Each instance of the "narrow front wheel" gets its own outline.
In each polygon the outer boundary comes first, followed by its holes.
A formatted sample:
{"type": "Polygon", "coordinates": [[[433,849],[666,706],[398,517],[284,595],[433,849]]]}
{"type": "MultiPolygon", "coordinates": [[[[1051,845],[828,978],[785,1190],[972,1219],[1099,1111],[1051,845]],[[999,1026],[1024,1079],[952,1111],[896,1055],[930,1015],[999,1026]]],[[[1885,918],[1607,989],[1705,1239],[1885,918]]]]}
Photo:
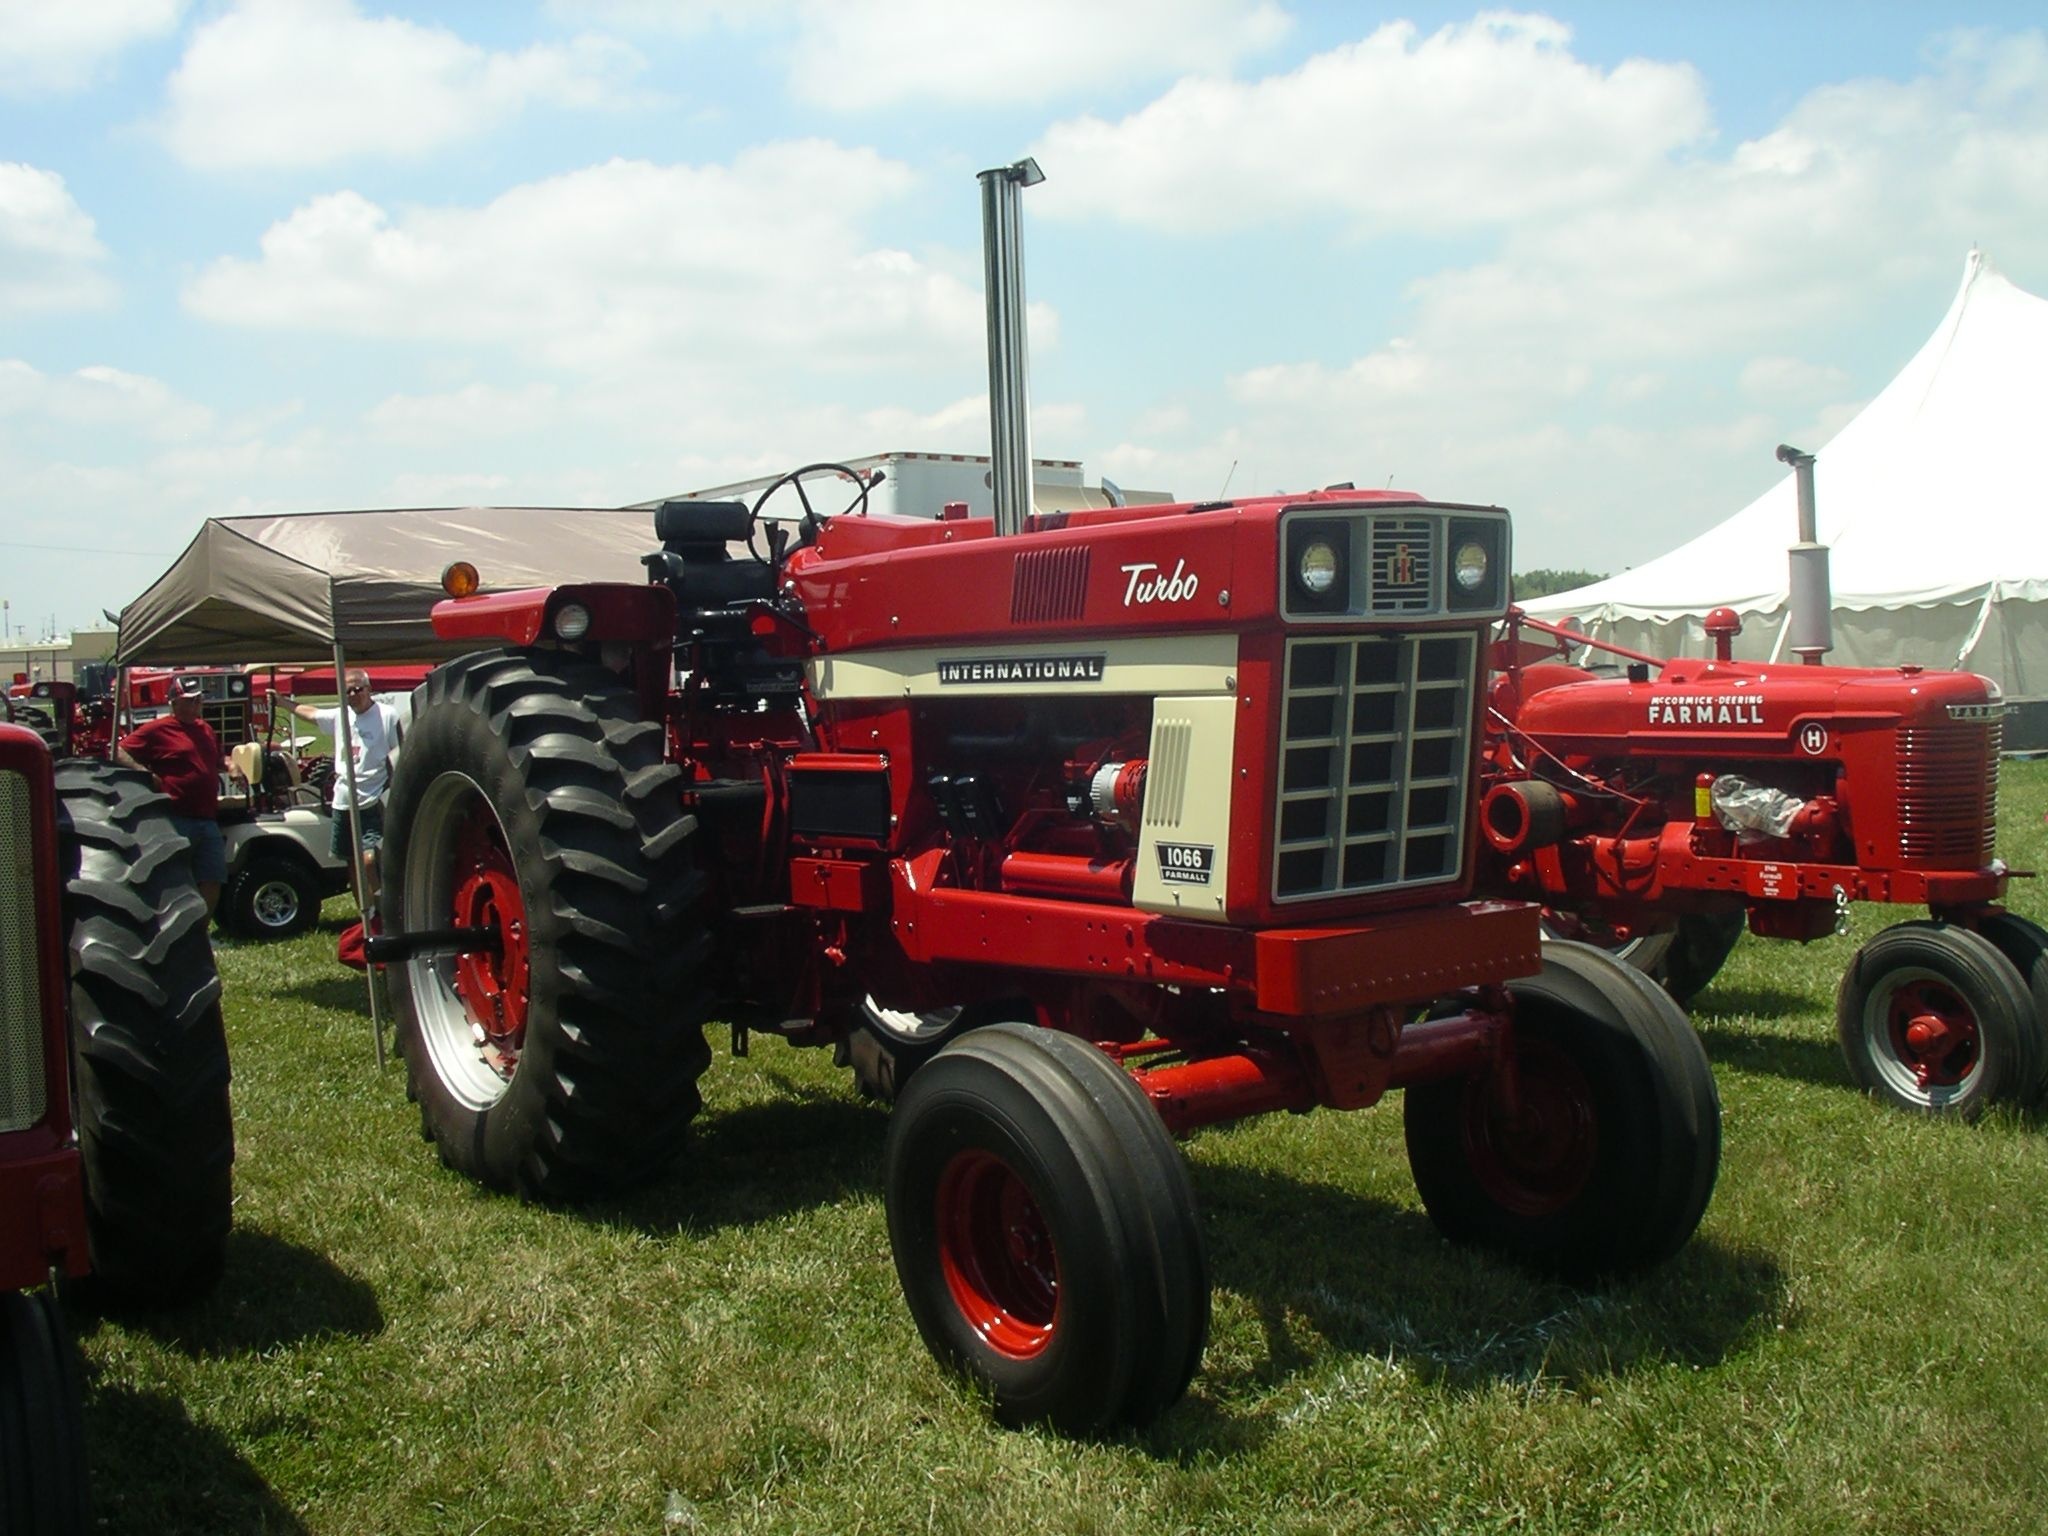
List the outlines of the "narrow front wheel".
{"type": "Polygon", "coordinates": [[[1200,1360],[1210,1314],[1207,1263],[1192,1188],[1179,1152],[1140,1089],[1122,1070],[1085,1042],[1032,1026],[1005,1022],[972,1031],[936,1055],[906,1084],[892,1117],[885,1156],[886,1201],[896,1268],[918,1329],[935,1357],[991,1391],[998,1417],[1008,1424],[1044,1422],[1073,1435],[1148,1423],[1180,1398],[1200,1360]]]}

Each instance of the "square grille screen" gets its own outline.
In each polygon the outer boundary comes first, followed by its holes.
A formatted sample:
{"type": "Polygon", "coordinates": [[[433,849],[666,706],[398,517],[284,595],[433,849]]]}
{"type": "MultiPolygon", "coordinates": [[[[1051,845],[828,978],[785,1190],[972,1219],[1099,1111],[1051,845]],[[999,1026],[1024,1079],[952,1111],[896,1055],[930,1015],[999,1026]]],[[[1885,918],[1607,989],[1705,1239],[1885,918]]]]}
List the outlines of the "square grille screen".
{"type": "Polygon", "coordinates": [[[43,1117],[46,1093],[39,972],[37,968],[37,915],[32,857],[31,806],[27,781],[18,772],[0,771],[0,1131],[16,1131],[34,1124],[43,1117]]]}
{"type": "Polygon", "coordinates": [[[1301,639],[1288,643],[1272,893],[1276,901],[1301,900],[1454,880],[1461,872],[1477,637],[1465,634],[1301,639]]]}

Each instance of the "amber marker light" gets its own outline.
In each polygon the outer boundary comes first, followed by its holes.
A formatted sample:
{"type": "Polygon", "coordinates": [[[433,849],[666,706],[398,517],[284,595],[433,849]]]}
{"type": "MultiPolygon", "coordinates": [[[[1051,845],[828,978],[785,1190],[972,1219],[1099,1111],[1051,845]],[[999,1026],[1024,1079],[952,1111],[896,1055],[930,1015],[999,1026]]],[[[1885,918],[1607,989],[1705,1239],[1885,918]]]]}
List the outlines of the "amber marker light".
{"type": "Polygon", "coordinates": [[[479,590],[480,580],[476,567],[469,562],[458,560],[449,564],[442,573],[441,584],[445,593],[452,598],[463,598],[473,595],[479,590]]]}

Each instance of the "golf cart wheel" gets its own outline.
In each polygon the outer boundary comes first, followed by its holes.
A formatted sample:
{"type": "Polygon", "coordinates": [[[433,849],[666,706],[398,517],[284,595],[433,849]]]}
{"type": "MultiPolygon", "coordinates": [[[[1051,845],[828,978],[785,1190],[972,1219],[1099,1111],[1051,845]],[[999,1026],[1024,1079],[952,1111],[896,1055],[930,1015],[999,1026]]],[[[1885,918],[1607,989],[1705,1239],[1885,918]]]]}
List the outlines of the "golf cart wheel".
{"type": "Polygon", "coordinates": [[[318,920],[323,900],[319,879],[303,862],[287,857],[255,853],[229,883],[221,898],[223,925],[238,936],[260,940],[277,940],[291,937],[312,927],[318,920]]]}
{"type": "Polygon", "coordinates": [[[1996,1099],[2023,1096],[2036,1081],[2034,1010],[2026,983],[2006,956],[1984,935],[1937,921],[1915,920],[1884,929],[1859,950],[1844,973],[1837,995],[1838,1038],[1852,1076],[1861,1088],[1893,1106],[1918,1113],[1974,1119],[1996,1099]]]}
{"type": "Polygon", "coordinates": [[[387,801],[383,858],[385,934],[456,928],[483,936],[463,948],[420,953],[389,967],[400,1047],[425,1131],[447,1164],[486,1184],[545,1199],[580,1199],[647,1180],[674,1161],[699,1103],[696,1081],[708,1063],[699,979],[711,942],[695,911],[704,884],[691,847],[696,822],[680,808],[681,771],[664,761],[662,727],[639,718],[633,691],[601,666],[558,652],[487,651],[438,668],[421,687],[387,801]]]}
{"type": "Polygon", "coordinates": [[[1542,972],[1512,984],[1511,1058],[1461,1077],[1412,1086],[1404,1094],[1404,1126],[1411,1167],[1423,1205],[1449,1239],[1491,1249],[1534,1269],[1580,1283],[1657,1264],[1685,1244],[1704,1213],[1719,1166],[1719,1099],[1704,1051],[1676,1001],[1643,975],[1591,946],[1561,941],[1544,946],[1542,972]]]}
{"type": "Polygon", "coordinates": [[[990,1392],[998,1419],[1013,1425],[1044,1422],[1072,1435],[1147,1424],[1181,1397],[1200,1359],[1210,1314],[1207,1264],[1193,1192],[1180,1154],[1140,1089],[1102,1053],[1080,1040],[1025,1024],[997,1023],[969,1032],[925,1064],[907,1084],[892,1116],[885,1154],[885,1190],[895,1263],[912,1316],[933,1356],[990,1392]]]}

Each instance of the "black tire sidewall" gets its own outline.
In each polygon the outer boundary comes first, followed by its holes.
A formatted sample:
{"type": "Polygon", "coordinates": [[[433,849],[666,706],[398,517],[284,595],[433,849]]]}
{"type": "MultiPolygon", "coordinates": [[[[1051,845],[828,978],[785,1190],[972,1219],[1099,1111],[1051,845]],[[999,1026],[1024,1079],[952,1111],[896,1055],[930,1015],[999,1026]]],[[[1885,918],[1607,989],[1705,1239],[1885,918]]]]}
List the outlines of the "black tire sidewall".
{"type": "Polygon", "coordinates": [[[452,1092],[435,1067],[407,987],[392,988],[402,1051],[423,1116],[441,1129],[436,1138],[449,1165],[493,1187],[513,1188],[524,1153],[542,1129],[547,1112],[546,1083],[558,1037],[559,974],[549,914],[531,878],[543,858],[538,819],[526,799],[526,778],[488,719],[461,699],[417,709],[406,739],[403,771],[394,777],[387,803],[386,834],[380,850],[384,865],[384,900],[398,930],[443,925],[447,914],[413,914],[403,910],[414,820],[424,794],[444,775],[452,772],[475,782],[499,820],[519,882],[528,934],[528,1021],[519,1060],[501,1098],[479,1112],[452,1092]]]}

